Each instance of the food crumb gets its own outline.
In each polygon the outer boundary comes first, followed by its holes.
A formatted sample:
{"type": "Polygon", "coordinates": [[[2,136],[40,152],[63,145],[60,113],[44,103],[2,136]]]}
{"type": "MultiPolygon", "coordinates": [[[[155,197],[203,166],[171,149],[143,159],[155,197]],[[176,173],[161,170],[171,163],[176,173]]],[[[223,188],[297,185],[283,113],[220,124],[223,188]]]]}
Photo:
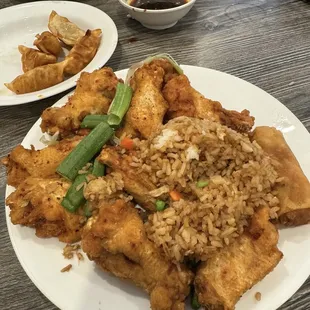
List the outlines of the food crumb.
{"type": "Polygon", "coordinates": [[[38,94],[38,98],[42,98],[40,99],[44,98],[44,96],[40,94],[39,96],[38,94]]]}
{"type": "Polygon", "coordinates": [[[261,293],[260,292],[256,292],[255,295],[255,299],[258,301],[262,300],[261,299],[261,293]]]}
{"type": "Polygon", "coordinates": [[[83,261],[84,259],[84,255],[83,257],[82,253],[77,252],[76,254],[78,258],[79,261],[83,261]]]}
{"type": "Polygon", "coordinates": [[[70,264],[68,265],[62,269],[61,270],[62,273],[67,272],[69,272],[71,270],[72,266],[72,264],[70,264]]]}
{"type": "Polygon", "coordinates": [[[68,244],[64,247],[63,251],[63,255],[66,259],[70,259],[73,258],[75,252],[78,257],[78,252],[80,249],[80,245],[78,244],[73,245],[69,244],[68,244]]]}
{"type": "Polygon", "coordinates": [[[135,37],[132,37],[128,39],[128,43],[133,43],[138,41],[139,40],[135,37]]]}

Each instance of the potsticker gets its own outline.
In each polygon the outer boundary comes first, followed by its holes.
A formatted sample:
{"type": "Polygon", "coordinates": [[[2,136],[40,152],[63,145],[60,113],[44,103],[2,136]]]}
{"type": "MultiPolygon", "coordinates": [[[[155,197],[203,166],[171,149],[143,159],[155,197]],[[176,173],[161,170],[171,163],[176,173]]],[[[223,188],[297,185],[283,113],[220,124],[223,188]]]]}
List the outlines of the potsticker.
{"type": "Polygon", "coordinates": [[[56,63],[57,59],[54,55],[44,53],[35,49],[29,48],[25,46],[19,44],[18,49],[22,56],[21,59],[22,64],[22,68],[24,72],[27,72],[37,67],[45,65],[50,64],[56,63]]]}
{"type": "Polygon", "coordinates": [[[85,32],[82,30],[68,19],[59,15],[54,11],[52,11],[49,17],[49,21],[48,26],[49,30],[57,37],[66,44],[70,46],[74,46],[78,41],[78,40],[84,36],[85,32]]]}
{"type": "Polygon", "coordinates": [[[23,94],[38,91],[50,87],[59,83],[63,81],[64,77],[63,76],[64,66],[66,65],[65,61],[59,63],[46,65],[35,68],[23,74],[18,76],[10,83],[5,83],[5,86],[13,92],[17,94],[23,94]]]}
{"type": "Polygon", "coordinates": [[[65,73],[72,75],[76,74],[86,67],[86,66],[94,57],[100,44],[101,38],[101,34],[102,32],[100,28],[95,30],[87,30],[86,34],[84,35],[70,51],[66,58],[67,62],[65,69],[65,73]]]}
{"type": "Polygon", "coordinates": [[[45,53],[51,54],[57,57],[58,57],[62,50],[61,45],[58,39],[51,33],[47,31],[45,31],[40,34],[36,34],[36,39],[33,44],[41,51],[45,53]]]}

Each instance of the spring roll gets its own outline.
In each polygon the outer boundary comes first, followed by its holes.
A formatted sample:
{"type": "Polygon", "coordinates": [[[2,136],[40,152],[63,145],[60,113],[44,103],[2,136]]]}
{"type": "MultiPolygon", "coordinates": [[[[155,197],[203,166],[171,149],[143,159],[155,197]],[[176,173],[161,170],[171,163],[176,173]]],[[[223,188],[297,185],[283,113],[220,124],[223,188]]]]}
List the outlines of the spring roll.
{"type": "Polygon", "coordinates": [[[257,142],[268,155],[273,159],[273,163],[278,173],[280,178],[283,178],[283,182],[280,183],[277,189],[280,203],[279,219],[279,223],[289,226],[296,226],[310,223],[310,184],[307,178],[304,174],[296,158],[286,142],[281,132],[272,127],[267,127],[257,127],[253,133],[252,140],[256,140],[257,142]]]}

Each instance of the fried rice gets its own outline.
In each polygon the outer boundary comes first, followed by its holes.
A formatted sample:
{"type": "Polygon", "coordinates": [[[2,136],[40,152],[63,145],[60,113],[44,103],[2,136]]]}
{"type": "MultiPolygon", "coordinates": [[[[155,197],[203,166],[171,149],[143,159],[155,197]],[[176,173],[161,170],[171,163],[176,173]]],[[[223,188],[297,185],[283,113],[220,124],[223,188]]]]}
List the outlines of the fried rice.
{"type": "Polygon", "coordinates": [[[167,257],[177,263],[183,261],[186,256],[193,257],[197,260],[205,260],[217,250],[229,244],[243,232],[256,208],[268,205],[271,218],[276,218],[279,207],[279,202],[274,189],[276,183],[281,181],[272,165],[271,160],[255,141],[251,142],[246,134],[241,134],[218,123],[212,121],[186,117],[180,117],[170,121],[159,130],[151,139],[145,140],[135,139],[135,152],[132,158],[131,166],[137,169],[137,173],[146,172],[157,188],[151,195],[167,202],[168,208],[161,212],[157,212],[149,216],[148,220],[145,224],[148,238],[161,248],[167,257]],[[178,201],[172,201],[168,195],[174,189],[181,194],[182,199],[178,201]],[[203,181],[206,185],[202,187],[197,186],[198,181],[203,181]]]}

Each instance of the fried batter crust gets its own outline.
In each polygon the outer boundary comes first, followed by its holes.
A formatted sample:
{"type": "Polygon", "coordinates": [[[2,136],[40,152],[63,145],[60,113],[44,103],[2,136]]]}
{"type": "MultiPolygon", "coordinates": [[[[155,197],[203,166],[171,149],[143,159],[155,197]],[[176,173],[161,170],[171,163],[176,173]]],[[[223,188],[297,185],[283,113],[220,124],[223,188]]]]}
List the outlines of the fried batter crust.
{"type": "Polygon", "coordinates": [[[185,116],[209,119],[220,122],[220,123],[229,127],[239,132],[246,132],[250,131],[254,124],[254,117],[250,116],[249,111],[245,110],[240,113],[236,111],[225,110],[220,103],[206,98],[191,86],[189,79],[184,75],[178,75],[169,80],[163,90],[164,97],[169,105],[167,116],[168,120],[174,118],[181,116],[185,116]]]}
{"type": "Polygon", "coordinates": [[[118,200],[113,204],[101,203],[98,216],[89,220],[84,230],[82,238],[82,248],[88,255],[90,259],[95,261],[101,268],[110,272],[121,278],[130,280],[150,294],[151,302],[151,308],[154,310],[179,310],[184,309],[184,301],[189,292],[189,286],[193,276],[191,272],[181,265],[180,270],[173,264],[167,261],[152,242],[147,239],[143,223],[136,210],[131,204],[126,203],[122,200],[118,200]]]}
{"type": "Polygon", "coordinates": [[[84,117],[89,114],[106,114],[115,94],[118,80],[111,68],[104,67],[91,73],[83,72],[78,80],[76,89],[73,95],[69,97],[69,101],[62,107],[55,107],[47,108],[41,115],[42,120],[41,125],[42,132],[46,132],[52,134],[59,132],[62,137],[64,137],[76,132],[79,128],[84,117]]]}
{"type": "Polygon", "coordinates": [[[61,201],[65,195],[70,185],[70,183],[58,177],[45,179],[36,177],[29,177],[17,187],[16,191],[9,195],[6,202],[10,209],[10,215],[12,223],[35,228],[37,236],[43,238],[57,237],[61,242],[71,243],[79,241],[81,236],[81,230],[86,220],[84,216],[71,213],[61,206],[61,201]]]}
{"type": "Polygon", "coordinates": [[[307,178],[304,174],[296,158],[286,142],[281,132],[272,127],[263,126],[255,129],[252,136],[252,140],[255,140],[272,159],[273,160],[273,164],[280,178],[284,178],[283,181],[277,187],[280,210],[278,213],[279,217],[279,222],[287,226],[296,226],[310,223],[310,184],[307,178]]]}
{"type": "Polygon", "coordinates": [[[195,288],[198,295],[199,302],[208,309],[217,310],[231,310],[235,309],[235,305],[243,294],[272,271],[282,258],[283,254],[277,249],[278,237],[278,233],[274,225],[269,222],[269,212],[267,207],[259,210],[253,217],[248,231],[242,235],[232,244],[222,249],[215,255],[206,262],[203,262],[198,269],[195,280],[195,288]]]}

